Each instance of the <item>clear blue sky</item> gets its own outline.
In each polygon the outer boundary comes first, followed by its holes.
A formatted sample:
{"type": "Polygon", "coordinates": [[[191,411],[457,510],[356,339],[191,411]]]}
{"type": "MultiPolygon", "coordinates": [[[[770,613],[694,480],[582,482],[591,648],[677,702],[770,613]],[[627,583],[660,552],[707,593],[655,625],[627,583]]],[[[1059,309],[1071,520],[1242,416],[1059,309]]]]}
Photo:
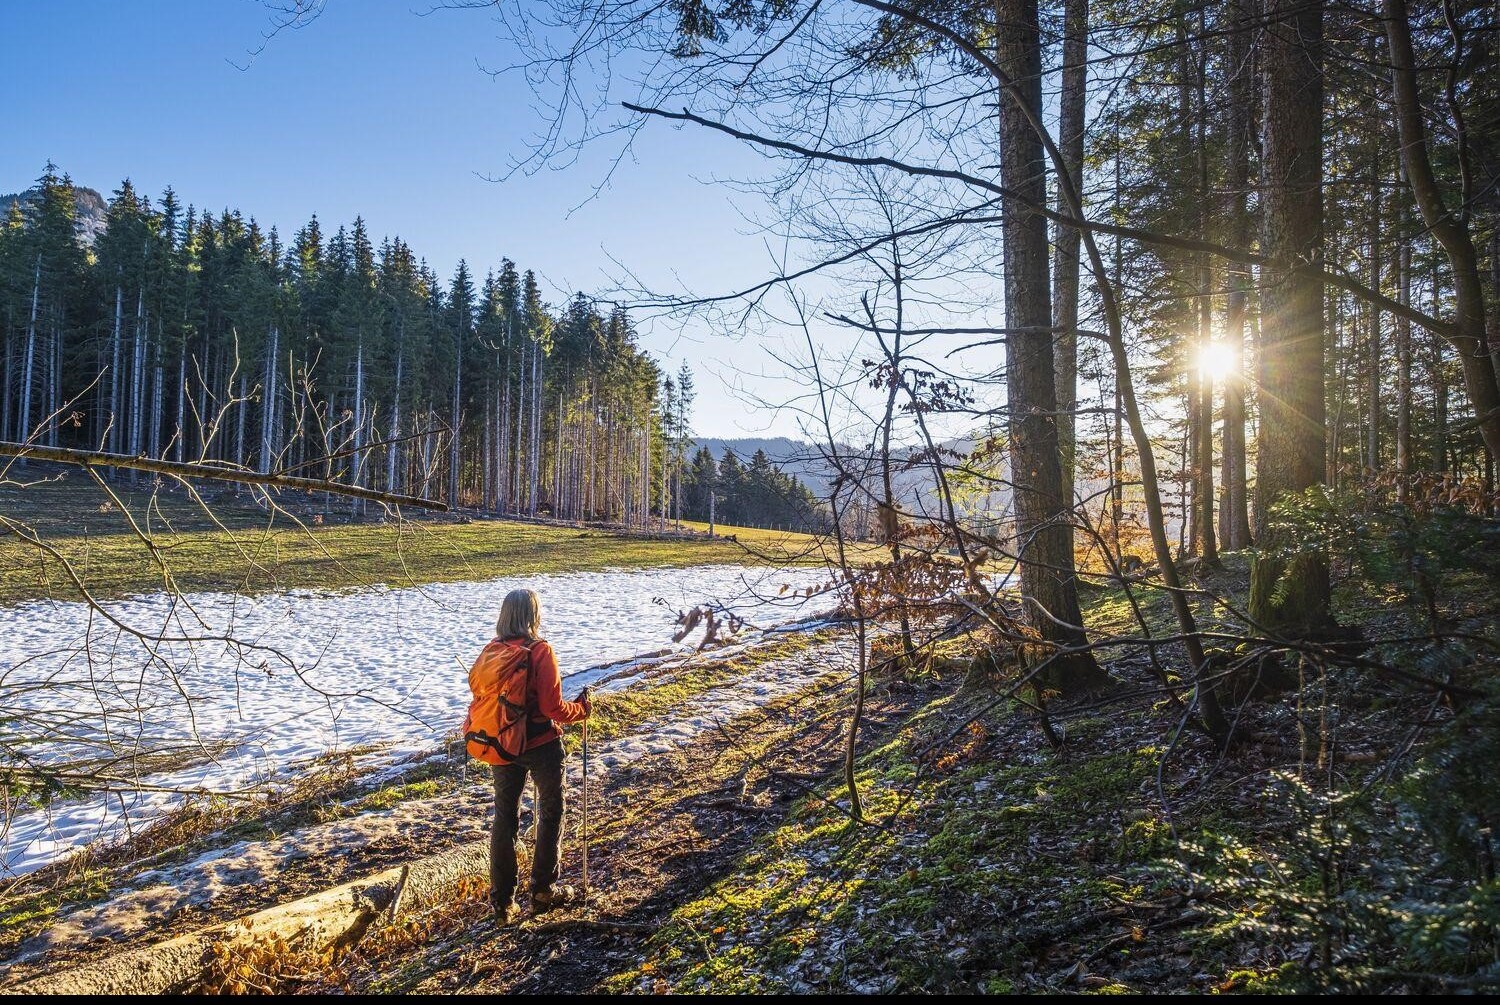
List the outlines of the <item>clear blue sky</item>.
{"type": "MultiPolygon", "coordinates": [[[[77,182],[109,194],[126,175],[153,196],[170,184],[184,201],[215,210],[233,206],[288,235],[316,212],[327,231],[362,214],[374,235],[400,235],[445,275],[462,257],[481,272],[507,255],[542,276],[553,299],[607,288],[620,274],[616,259],[652,288],[719,292],[765,272],[767,258],[725,189],[703,185],[700,178],[754,173],[755,159],[728,140],[655,126],[597,199],[570,214],[607,175],[606,149],[600,146],[568,171],[549,171],[496,184],[480,176],[502,174],[543,123],[523,80],[511,74],[494,79],[478,68],[507,61],[497,28],[483,11],[441,11],[422,17],[411,0],[341,0],[305,28],[280,33],[252,58],[271,22],[267,9],[254,0],[47,0],[5,4],[0,82],[7,122],[0,157],[0,192],[26,188],[51,158],[77,182]]],[[[756,375],[776,369],[752,340],[735,342],[689,327],[681,331],[656,324],[646,330],[645,345],[671,370],[685,359],[699,372],[700,399],[694,426],[705,436],[795,432],[788,422],[752,410],[722,384],[742,380],[770,399],[789,391],[756,375]]]]}

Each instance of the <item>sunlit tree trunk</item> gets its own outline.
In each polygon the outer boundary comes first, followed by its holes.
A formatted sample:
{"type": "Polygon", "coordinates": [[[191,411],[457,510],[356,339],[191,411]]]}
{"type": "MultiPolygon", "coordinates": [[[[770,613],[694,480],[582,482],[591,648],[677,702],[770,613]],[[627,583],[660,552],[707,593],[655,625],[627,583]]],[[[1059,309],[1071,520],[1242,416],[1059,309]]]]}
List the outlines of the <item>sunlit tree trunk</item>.
{"type": "MultiPolygon", "coordinates": [[[[147,331],[144,300],[144,289],[138,291],[134,338],[131,363],[129,410],[129,453],[137,457],[142,452],[142,412],[146,350],[145,346],[147,331]]],[[[131,470],[131,481],[135,482],[137,473],[131,470]]]]}
{"type": "Polygon", "coordinates": [[[541,472],[540,457],[542,430],[541,426],[542,414],[542,383],[541,345],[539,338],[533,345],[531,384],[532,390],[530,462],[529,483],[528,515],[534,519],[537,514],[541,472]]]}
{"type": "Polygon", "coordinates": [[[153,360],[151,374],[151,404],[149,415],[147,453],[154,458],[159,457],[161,452],[162,415],[164,398],[163,344],[164,340],[161,320],[158,316],[158,332],[152,351],[153,360]]]}
{"type": "Polygon", "coordinates": [[[526,389],[527,361],[526,346],[523,342],[519,355],[518,384],[516,407],[515,446],[513,487],[514,491],[514,512],[520,514],[523,504],[522,494],[524,485],[522,464],[523,454],[523,436],[526,426],[523,415],[527,407],[526,389]]]}
{"type": "Polygon", "coordinates": [[[3,385],[0,385],[0,438],[9,441],[14,439],[12,428],[12,387],[14,382],[13,363],[14,354],[9,330],[7,330],[4,344],[3,385]]]}
{"type": "Polygon", "coordinates": [[[279,351],[279,327],[272,325],[268,334],[268,346],[264,368],[261,416],[261,430],[258,469],[261,473],[269,473],[276,446],[273,441],[274,425],[278,390],[277,386],[278,370],[277,362],[279,351]]]}
{"type": "Polygon", "coordinates": [[[120,396],[122,384],[121,371],[121,355],[123,312],[123,288],[118,284],[115,289],[113,324],[111,341],[110,398],[107,419],[109,423],[109,451],[119,452],[123,418],[120,407],[120,396]]]}
{"type": "Polygon", "coordinates": [[[462,333],[461,329],[454,334],[455,362],[452,403],[450,416],[449,475],[448,503],[456,510],[459,506],[461,451],[461,398],[463,379],[463,354],[462,333]]]}
{"type": "MultiPolygon", "coordinates": [[[[1003,91],[1000,102],[1000,146],[1002,175],[1012,195],[1004,199],[1002,231],[1005,255],[1006,359],[1009,430],[1022,592],[1033,624],[1044,639],[1065,648],[1085,644],[1074,569],[1070,507],[1063,498],[1057,424],[1057,406],[1046,220],[1034,207],[1046,205],[1046,182],[1042,142],[1030,120],[1041,121],[1041,47],[1036,0],[996,0],[996,61],[1015,87],[1003,91]]],[[[1076,691],[1100,683],[1104,677],[1091,655],[1081,652],[1057,657],[1049,666],[1048,681],[1063,691],[1076,691]]]]}
{"type": "Polygon", "coordinates": [[[55,318],[51,330],[51,336],[48,347],[48,372],[46,385],[46,406],[45,413],[49,418],[46,428],[45,436],[47,445],[57,447],[59,429],[61,422],[57,415],[61,407],[61,350],[63,339],[63,327],[60,319],[55,318]]]}
{"type": "MultiPolygon", "coordinates": [[[[31,416],[31,407],[35,369],[36,334],[39,305],[40,275],[42,258],[39,254],[36,261],[22,368],[22,375],[19,417],[19,436],[24,441],[29,441],[32,433],[31,416]]],[[[24,456],[19,462],[24,466],[25,462],[24,456]]]]}
{"type": "Polygon", "coordinates": [[[179,347],[179,363],[177,383],[176,432],[174,455],[176,461],[181,462],[185,459],[187,433],[186,426],[187,378],[187,356],[185,343],[179,347]]]}
{"type": "MultiPolygon", "coordinates": [[[[363,332],[357,339],[353,415],[353,455],[351,459],[351,484],[357,487],[363,486],[364,447],[365,443],[365,373],[363,332]]],[[[364,500],[355,497],[351,502],[351,511],[357,515],[364,511],[364,500]]]]}

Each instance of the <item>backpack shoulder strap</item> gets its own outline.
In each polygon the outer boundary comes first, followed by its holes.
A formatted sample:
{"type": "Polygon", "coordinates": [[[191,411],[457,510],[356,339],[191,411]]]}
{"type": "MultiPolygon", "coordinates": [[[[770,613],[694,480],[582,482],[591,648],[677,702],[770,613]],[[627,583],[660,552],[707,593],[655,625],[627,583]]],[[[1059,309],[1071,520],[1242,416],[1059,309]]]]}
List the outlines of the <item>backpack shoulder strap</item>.
{"type": "Polygon", "coordinates": [[[540,640],[532,639],[530,644],[523,647],[526,653],[525,659],[527,682],[527,718],[540,718],[540,710],[532,705],[531,696],[535,681],[534,677],[535,673],[534,652],[536,645],[540,640]]]}

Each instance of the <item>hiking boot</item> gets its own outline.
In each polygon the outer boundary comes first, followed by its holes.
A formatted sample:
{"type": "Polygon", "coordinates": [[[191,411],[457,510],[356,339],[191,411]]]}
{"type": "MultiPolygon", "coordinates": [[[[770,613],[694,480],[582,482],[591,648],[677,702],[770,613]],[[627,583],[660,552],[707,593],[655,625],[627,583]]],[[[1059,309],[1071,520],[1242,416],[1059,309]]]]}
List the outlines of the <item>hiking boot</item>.
{"type": "Polygon", "coordinates": [[[522,914],[521,906],[516,901],[512,901],[502,907],[495,907],[493,916],[496,927],[506,927],[516,923],[520,918],[522,914]]]}
{"type": "Polygon", "coordinates": [[[533,911],[538,913],[565,905],[576,900],[576,892],[572,886],[564,885],[553,886],[532,892],[532,905],[533,911]]]}

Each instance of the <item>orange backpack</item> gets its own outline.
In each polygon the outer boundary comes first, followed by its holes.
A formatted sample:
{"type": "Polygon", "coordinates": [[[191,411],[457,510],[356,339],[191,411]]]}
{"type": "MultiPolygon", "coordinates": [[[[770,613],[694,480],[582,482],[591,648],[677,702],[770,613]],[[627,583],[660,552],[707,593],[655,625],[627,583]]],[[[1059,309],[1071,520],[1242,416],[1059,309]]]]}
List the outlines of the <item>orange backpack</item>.
{"type": "Polygon", "coordinates": [[[515,761],[526,749],[528,715],[526,706],[531,664],[531,647],[513,647],[496,638],[486,645],[469,672],[469,683],[474,696],[462,727],[468,753],[472,757],[493,766],[515,761]]]}

